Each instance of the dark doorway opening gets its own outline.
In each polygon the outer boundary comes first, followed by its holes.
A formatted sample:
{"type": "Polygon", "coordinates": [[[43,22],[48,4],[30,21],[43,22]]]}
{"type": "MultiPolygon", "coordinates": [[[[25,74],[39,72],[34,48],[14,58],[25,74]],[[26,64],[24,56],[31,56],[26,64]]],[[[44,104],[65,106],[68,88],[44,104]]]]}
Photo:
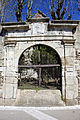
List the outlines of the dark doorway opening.
{"type": "Polygon", "coordinates": [[[19,72],[18,88],[23,89],[57,89],[61,90],[62,86],[61,71],[61,62],[60,58],[58,54],[55,50],[48,46],[39,44],[40,45],[36,45],[29,48],[24,51],[21,56],[19,60],[18,72],[19,72]]]}

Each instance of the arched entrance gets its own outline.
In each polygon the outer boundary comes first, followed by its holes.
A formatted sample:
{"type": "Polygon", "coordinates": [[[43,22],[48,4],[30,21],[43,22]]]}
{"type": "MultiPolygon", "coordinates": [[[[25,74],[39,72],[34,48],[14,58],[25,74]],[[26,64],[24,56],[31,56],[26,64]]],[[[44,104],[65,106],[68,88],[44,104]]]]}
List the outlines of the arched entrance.
{"type": "MultiPolygon", "coordinates": [[[[51,89],[58,89],[55,91],[59,91],[59,93],[63,92],[62,93],[62,97],[66,104],[68,100],[69,101],[74,102],[76,101],[77,104],[79,95],[77,94],[79,93],[78,86],[79,61],[79,55],[78,57],[79,50],[77,45],[76,47],[78,41],[77,37],[75,35],[76,29],[74,28],[78,27],[78,22],[74,21],[73,22],[69,21],[49,21],[49,20],[45,18],[39,19],[31,19],[31,21],[30,22],[18,23],[3,24],[2,36],[2,43],[4,40],[4,44],[1,44],[1,55],[1,65],[2,67],[0,68],[1,72],[2,80],[2,85],[1,89],[2,89],[1,95],[4,100],[2,101],[5,101],[10,100],[10,104],[12,99],[12,100],[17,101],[19,97],[22,99],[22,103],[26,103],[27,105],[32,102],[32,106],[37,106],[33,103],[37,103],[41,102],[40,106],[44,102],[46,106],[48,100],[49,102],[48,106],[49,105],[53,106],[53,100],[57,101],[59,100],[55,97],[56,93],[54,93],[53,99],[52,97],[54,90],[51,89]],[[38,91],[27,90],[27,89],[31,89],[42,89],[38,91]],[[25,88],[25,90],[19,89],[17,88],[25,88]],[[41,90],[43,89],[47,89],[48,90],[41,90]],[[52,103],[51,105],[51,101],[52,99],[52,103]],[[44,101],[43,99],[44,96],[44,101]]],[[[61,98],[61,94],[58,95],[60,95],[60,100],[61,98]]]]}
{"type": "Polygon", "coordinates": [[[56,89],[60,89],[58,90],[62,91],[62,77],[61,60],[57,52],[52,48],[46,45],[38,44],[39,45],[35,45],[25,50],[21,55],[19,59],[18,68],[19,77],[18,84],[18,88],[23,89],[53,89],[51,90],[56,89]]]}

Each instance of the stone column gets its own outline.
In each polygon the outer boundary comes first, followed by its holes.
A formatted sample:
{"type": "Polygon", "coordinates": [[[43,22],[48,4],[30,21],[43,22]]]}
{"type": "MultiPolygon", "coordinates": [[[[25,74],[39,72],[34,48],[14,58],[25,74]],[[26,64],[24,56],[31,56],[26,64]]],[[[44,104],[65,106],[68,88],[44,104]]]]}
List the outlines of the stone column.
{"type": "Polygon", "coordinates": [[[78,82],[76,81],[75,68],[75,62],[74,64],[75,60],[75,48],[72,42],[70,43],[65,43],[65,78],[66,92],[66,100],[72,100],[77,98],[78,94],[78,82]]]}
{"type": "Polygon", "coordinates": [[[76,53],[75,66],[75,71],[77,75],[76,74],[76,78],[78,82],[78,104],[80,104],[80,21],[79,24],[77,27],[76,34],[75,33],[76,43],[76,53]]]}
{"type": "Polygon", "coordinates": [[[17,76],[15,68],[15,63],[13,62],[15,62],[14,58],[15,50],[15,44],[9,44],[5,46],[5,57],[4,55],[5,59],[4,61],[5,65],[5,73],[4,77],[5,75],[4,80],[3,89],[4,91],[3,98],[10,99],[8,98],[15,99],[16,98],[17,84],[17,76]]]}
{"type": "Polygon", "coordinates": [[[3,69],[4,71],[3,66],[4,61],[3,56],[3,39],[1,35],[0,38],[0,98],[2,98],[3,92],[2,90],[3,86],[3,69]]]}

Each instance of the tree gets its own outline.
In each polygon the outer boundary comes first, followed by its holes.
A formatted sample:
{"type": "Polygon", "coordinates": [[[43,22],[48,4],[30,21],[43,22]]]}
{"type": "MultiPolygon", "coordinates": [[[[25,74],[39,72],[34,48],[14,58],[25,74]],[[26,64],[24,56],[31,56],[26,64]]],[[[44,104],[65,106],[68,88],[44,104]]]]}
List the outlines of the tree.
{"type": "Polygon", "coordinates": [[[79,14],[80,16],[80,0],[0,0],[0,18],[1,22],[10,22],[19,21],[17,22],[25,21],[32,17],[37,11],[39,9],[48,16],[54,20],[66,19],[70,20],[68,19],[73,19],[74,15],[76,20],[77,16],[79,20],[80,19],[79,14]]]}
{"type": "Polygon", "coordinates": [[[46,13],[50,14],[53,20],[68,19],[69,20],[76,14],[80,14],[80,1],[78,0],[44,0],[43,3],[43,8],[44,6],[43,12],[45,8],[46,12],[46,13]]]}
{"type": "Polygon", "coordinates": [[[80,12],[80,1],[78,0],[78,9],[80,12]]]}
{"type": "Polygon", "coordinates": [[[0,2],[0,22],[1,20],[1,0],[0,2]]]}
{"type": "Polygon", "coordinates": [[[24,51],[19,60],[19,65],[26,65],[30,68],[25,67],[21,68],[19,68],[19,72],[22,76],[24,73],[24,76],[21,80],[21,84],[19,85],[22,85],[23,84],[24,86],[24,81],[27,85],[27,82],[29,86],[29,83],[31,87],[31,85],[34,86],[38,85],[39,88],[40,86],[44,88],[46,87],[46,88],[50,87],[51,88],[50,86],[53,86],[54,80],[56,83],[56,79],[58,82],[59,88],[61,84],[59,83],[61,83],[60,78],[61,74],[60,74],[61,72],[60,67],[50,67],[50,64],[57,64],[61,65],[61,61],[59,56],[57,52],[55,50],[48,46],[42,45],[36,45],[34,46],[29,48],[25,51],[24,51]],[[44,67],[37,67],[35,66],[38,65],[44,65],[44,67]],[[34,65],[35,67],[32,68],[31,65],[34,65]],[[45,67],[45,65],[48,65],[48,67],[45,67]],[[56,74],[57,73],[59,74],[56,74]],[[49,81],[50,80],[52,81],[49,81]]]}
{"type": "Polygon", "coordinates": [[[7,4],[6,0],[0,0],[0,22],[3,22],[4,12],[5,8],[7,4]]]}
{"type": "MultiPolygon", "coordinates": [[[[5,0],[6,1],[6,2],[5,6],[3,3],[4,8],[4,11],[0,14],[4,13],[3,14],[2,20],[3,19],[2,21],[5,22],[9,21],[7,22],[12,21],[10,22],[17,21],[18,22],[25,21],[32,17],[36,10],[38,10],[40,3],[39,5],[40,1],[34,0],[5,0]]],[[[1,5],[2,3],[2,1],[5,1],[3,0],[1,0],[1,5]]]]}
{"type": "MultiPolygon", "coordinates": [[[[22,16],[24,14],[24,12],[26,13],[27,16],[29,16],[30,15],[30,11],[31,9],[30,8],[32,8],[32,2],[33,0],[6,0],[7,1],[6,12],[4,13],[4,17],[8,19],[9,16],[10,18],[14,16],[14,17],[16,17],[17,20],[17,22],[21,22],[22,21],[22,16]],[[27,10],[29,11],[27,12],[27,10]],[[30,3],[31,3],[31,4],[30,3]],[[25,10],[25,11],[24,11],[25,10]]],[[[14,18],[13,18],[14,19],[14,18]]],[[[14,21],[14,20],[13,21],[14,21]]]]}
{"type": "Polygon", "coordinates": [[[22,20],[22,15],[21,15],[24,7],[27,3],[27,11],[26,14],[27,12],[27,17],[25,18],[29,19],[31,16],[30,12],[31,12],[33,1],[34,0],[26,0],[28,1],[22,0],[17,0],[17,8],[19,8],[15,10],[16,12],[16,17],[18,22],[21,22],[22,20]]]}

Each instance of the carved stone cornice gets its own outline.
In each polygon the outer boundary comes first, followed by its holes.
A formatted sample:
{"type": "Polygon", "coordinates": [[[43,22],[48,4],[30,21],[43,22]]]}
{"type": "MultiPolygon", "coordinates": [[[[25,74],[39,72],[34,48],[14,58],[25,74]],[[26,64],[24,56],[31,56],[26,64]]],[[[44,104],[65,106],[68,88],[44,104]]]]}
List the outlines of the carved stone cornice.
{"type": "Polygon", "coordinates": [[[62,40],[63,44],[67,45],[70,44],[74,44],[76,40],[77,39],[64,39],[66,40],[62,40]]]}
{"type": "Polygon", "coordinates": [[[2,29],[6,30],[4,31],[16,30],[20,30],[29,29],[29,23],[27,22],[28,23],[24,22],[22,23],[6,23],[2,24],[2,29]]]}

